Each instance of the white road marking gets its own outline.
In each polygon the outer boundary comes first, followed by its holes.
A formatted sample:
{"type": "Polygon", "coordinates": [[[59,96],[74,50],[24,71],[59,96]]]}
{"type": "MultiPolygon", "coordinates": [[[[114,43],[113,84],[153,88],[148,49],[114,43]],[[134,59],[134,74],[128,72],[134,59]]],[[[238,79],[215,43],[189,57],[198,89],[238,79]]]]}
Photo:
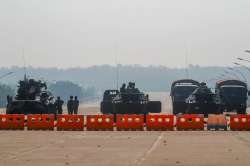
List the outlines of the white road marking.
{"type": "Polygon", "coordinates": [[[137,159],[133,165],[137,166],[141,165],[146,159],[148,155],[149,156],[152,152],[156,150],[156,149],[160,143],[163,137],[164,133],[165,132],[161,132],[161,133],[157,138],[153,144],[146,152],[141,158],[137,159]]]}

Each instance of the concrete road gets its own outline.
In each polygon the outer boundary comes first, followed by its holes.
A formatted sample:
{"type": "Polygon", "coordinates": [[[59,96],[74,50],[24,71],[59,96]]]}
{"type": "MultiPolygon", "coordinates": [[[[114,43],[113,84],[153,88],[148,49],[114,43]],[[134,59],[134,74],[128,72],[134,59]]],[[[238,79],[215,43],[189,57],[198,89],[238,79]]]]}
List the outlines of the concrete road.
{"type": "Polygon", "coordinates": [[[0,131],[0,166],[9,166],[52,166],[71,165],[78,166],[87,165],[85,166],[98,165],[106,166],[115,165],[126,166],[175,165],[183,165],[187,166],[200,165],[223,165],[227,166],[231,165],[244,166],[249,164],[250,160],[250,132],[227,132],[189,131],[149,132],[141,131],[117,132],[101,132],[97,131],[91,132],[75,132],[41,131],[0,131]]]}

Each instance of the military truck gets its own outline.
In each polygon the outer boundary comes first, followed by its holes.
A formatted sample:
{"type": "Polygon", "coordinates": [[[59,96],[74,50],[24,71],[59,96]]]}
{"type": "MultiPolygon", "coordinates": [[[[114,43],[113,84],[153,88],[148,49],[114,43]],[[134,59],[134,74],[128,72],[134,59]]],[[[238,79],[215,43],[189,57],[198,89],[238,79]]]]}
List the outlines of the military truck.
{"type": "Polygon", "coordinates": [[[189,114],[204,114],[205,117],[209,116],[207,115],[210,114],[216,114],[220,113],[218,110],[218,103],[216,100],[215,94],[206,86],[206,83],[201,83],[199,87],[186,99],[187,108],[186,113],[189,114]]]}
{"type": "Polygon", "coordinates": [[[186,109],[187,109],[187,105],[186,100],[194,91],[196,89],[200,86],[200,83],[197,81],[189,79],[181,79],[183,80],[178,80],[172,83],[171,90],[170,94],[172,101],[173,114],[185,113],[186,109]]]}
{"type": "Polygon", "coordinates": [[[249,92],[248,91],[247,85],[246,83],[239,80],[224,80],[216,83],[215,92],[217,100],[218,100],[220,112],[236,112],[239,114],[246,114],[247,102],[249,92]]]}
{"type": "Polygon", "coordinates": [[[141,114],[156,113],[160,113],[161,111],[161,102],[159,101],[151,101],[149,100],[149,96],[144,94],[143,92],[139,91],[139,89],[135,88],[135,83],[131,82],[130,82],[126,88],[126,84],[123,84],[120,90],[108,90],[105,91],[103,96],[103,100],[101,103],[101,112],[104,114],[141,114]]]}
{"type": "Polygon", "coordinates": [[[47,91],[47,87],[46,83],[41,81],[41,80],[37,81],[34,79],[28,79],[25,75],[24,80],[20,80],[19,83],[16,96],[15,96],[13,100],[12,97],[8,96],[7,98],[7,102],[8,102],[6,110],[6,114],[55,114],[56,112],[56,106],[55,108],[54,98],[51,93],[47,91]]]}

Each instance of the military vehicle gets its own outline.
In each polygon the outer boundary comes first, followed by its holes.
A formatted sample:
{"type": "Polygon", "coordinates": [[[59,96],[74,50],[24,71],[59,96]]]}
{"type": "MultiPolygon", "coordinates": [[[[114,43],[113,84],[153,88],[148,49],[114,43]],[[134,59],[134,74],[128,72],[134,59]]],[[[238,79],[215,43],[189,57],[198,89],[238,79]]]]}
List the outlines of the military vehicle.
{"type": "Polygon", "coordinates": [[[187,107],[186,113],[189,114],[204,114],[205,117],[209,116],[207,115],[210,114],[216,114],[220,113],[218,110],[218,106],[215,95],[206,85],[206,83],[201,83],[199,87],[186,99],[187,107]]]}
{"type": "Polygon", "coordinates": [[[239,80],[224,80],[216,83],[215,91],[216,97],[219,102],[220,112],[236,112],[239,114],[246,114],[247,101],[248,97],[248,90],[247,85],[246,83],[239,80]]]}
{"type": "Polygon", "coordinates": [[[33,79],[28,79],[25,75],[24,80],[20,80],[18,86],[17,93],[13,100],[12,99],[11,97],[7,97],[8,102],[6,112],[8,114],[55,114],[56,112],[56,108],[54,102],[54,98],[51,93],[47,91],[47,87],[46,83],[41,81],[37,81],[33,79]]]}
{"type": "Polygon", "coordinates": [[[196,89],[200,86],[200,83],[194,80],[188,79],[181,79],[183,80],[178,80],[172,83],[171,90],[170,94],[172,101],[173,114],[185,113],[186,109],[187,109],[187,105],[186,100],[194,91],[196,89]]]}
{"type": "Polygon", "coordinates": [[[144,93],[139,91],[139,89],[135,88],[135,83],[131,82],[130,82],[126,88],[126,84],[123,84],[120,90],[107,90],[104,93],[103,100],[101,103],[101,112],[104,114],[141,114],[156,113],[160,113],[161,111],[161,102],[159,101],[151,101],[149,100],[149,96],[144,94],[144,93]]]}

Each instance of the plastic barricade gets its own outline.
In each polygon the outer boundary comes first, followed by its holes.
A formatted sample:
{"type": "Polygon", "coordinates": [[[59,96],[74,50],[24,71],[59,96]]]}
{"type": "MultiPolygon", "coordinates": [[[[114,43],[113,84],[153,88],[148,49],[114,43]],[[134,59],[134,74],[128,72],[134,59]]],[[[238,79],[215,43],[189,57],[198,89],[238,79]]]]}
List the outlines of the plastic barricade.
{"type": "Polygon", "coordinates": [[[87,115],[86,127],[88,131],[103,130],[107,130],[112,131],[114,129],[113,126],[114,122],[114,118],[113,115],[87,115]]]}
{"type": "Polygon", "coordinates": [[[208,114],[207,125],[207,130],[227,130],[227,120],[225,115],[218,115],[210,114],[209,116],[208,114]]]}
{"type": "Polygon", "coordinates": [[[174,115],[147,115],[146,118],[146,124],[147,130],[173,130],[174,128],[174,115]]]}
{"type": "Polygon", "coordinates": [[[186,114],[182,115],[178,115],[177,118],[176,126],[177,130],[204,130],[204,115],[196,114],[198,115],[194,114],[186,114]]]}
{"type": "Polygon", "coordinates": [[[24,130],[24,115],[22,114],[0,114],[0,130],[24,130]]]}
{"type": "Polygon", "coordinates": [[[60,131],[80,131],[84,130],[84,116],[82,115],[58,115],[57,118],[57,130],[60,131]]]}
{"type": "Polygon", "coordinates": [[[233,131],[250,130],[250,115],[231,115],[230,118],[230,129],[233,131]]]}
{"type": "Polygon", "coordinates": [[[116,127],[118,131],[129,130],[143,130],[144,128],[144,115],[116,115],[116,127]]]}
{"type": "Polygon", "coordinates": [[[54,130],[54,115],[52,114],[29,114],[27,117],[27,129],[30,130],[54,130]]]}

